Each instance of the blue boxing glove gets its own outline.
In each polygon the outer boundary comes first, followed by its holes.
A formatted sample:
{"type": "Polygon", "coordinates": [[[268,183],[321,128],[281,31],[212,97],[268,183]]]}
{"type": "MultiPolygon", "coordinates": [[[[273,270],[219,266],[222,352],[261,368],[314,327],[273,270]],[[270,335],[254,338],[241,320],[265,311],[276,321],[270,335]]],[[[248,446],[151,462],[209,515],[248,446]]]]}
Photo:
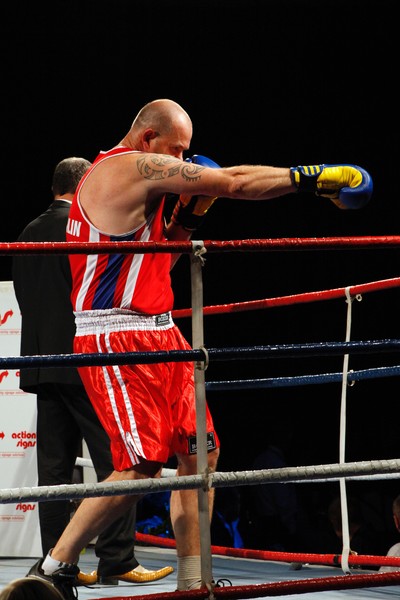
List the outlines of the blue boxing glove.
{"type": "Polygon", "coordinates": [[[210,159],[202,155],[194,155],[190,158],[186,158],[184,162],[191,162],[198,165],[211,168],[222,168],[217,163],[210,159]]]}
{"type": "Polygon", "coordinates": [[[322,165],[292,167],[290,170],[293,183],[297,186],[298,191],[314,192],[316,195],[329,198],[333,203],[341,209],[358,209],[364,207],[369,201],[372,195],[373,189],[373,184],[372,179],[368,172],[358,166],[349,164],[343,165],[338,165],[320,164],[322,165]]]}
{"type": "MultiPolygon", "coordinates": [[[[185,194],[181,194],[174,208],[171,219],[174,224],[179,225],[188,231],[195,231],[202,223],[208,210],[216,199],[218,197],[202,196],[192,196],[185,194]]],[[[206,157],[201,155],[194,155],[190,158],[186,158],[186,162],[190,162],[201,166],[213,168],[221,168],[218,164],[206,157]]]]}

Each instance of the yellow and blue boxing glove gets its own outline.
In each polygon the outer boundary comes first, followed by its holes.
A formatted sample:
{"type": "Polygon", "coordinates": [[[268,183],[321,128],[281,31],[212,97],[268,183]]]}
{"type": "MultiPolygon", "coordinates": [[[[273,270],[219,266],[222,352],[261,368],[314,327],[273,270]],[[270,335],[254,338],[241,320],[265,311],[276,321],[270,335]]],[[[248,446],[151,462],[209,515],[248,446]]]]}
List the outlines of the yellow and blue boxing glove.
{"type": "Polygon", "coordinates": [[[370,174],[365,170],[359,166],[350,164],[340,165],[320,164],[322,165],[292,167],[290,168],[292,180],[300,192],[313,192],[317,195],[329,198],[333,203],[341,209],[359,209],[365,206],[371,198],[373,190],[373,183],[370,174]]]}
{"type": "MultiPolygon", "coordinates": [[[[208,196],[192,196],[185,194],[181,194],[174,208],[171,219],[174,224],[179,225],[188,231],[195,231],[203,222],[206,214],[208,210],[217,198],[208,196]]],[[[221,168],[218,164],[206,157],[201,155],[194,155],[190,158],[186,158],[186,162],[190,162],[201,166],[213,168],[221,168]]]]}

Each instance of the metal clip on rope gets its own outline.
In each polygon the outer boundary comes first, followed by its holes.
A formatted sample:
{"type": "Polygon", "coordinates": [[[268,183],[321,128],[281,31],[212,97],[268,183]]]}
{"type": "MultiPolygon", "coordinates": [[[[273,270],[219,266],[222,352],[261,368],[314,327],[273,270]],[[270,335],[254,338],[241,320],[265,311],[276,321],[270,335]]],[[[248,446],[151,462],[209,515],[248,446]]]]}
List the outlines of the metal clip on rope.
{"type": "Polygon", "coordinates": [[[207,350],[204,346],[200,346],[199,349],[203,352],[205,356],[205,360],[196,362],[196,369],[205,371],[208,368],[209,364],[209,354],[207,350]]]}
{"type": "Polygon", "coordinates": [[[193,252],[193,255],[200,259],[202,265],[204,265],[205,261],[205,259],[203,255],[206,254],[207,250],[204,244],[204,241],[200,240],[196,241],[197,240],[191,240],[193,252]]]}
{"type": "Polygon", "coordinates": [[[354,386],[356,382],[355,379],[352,379],[352,375],[354,374],[354,370],[349,370],[347,374],[347,386],[350,387],[354,386]]]}

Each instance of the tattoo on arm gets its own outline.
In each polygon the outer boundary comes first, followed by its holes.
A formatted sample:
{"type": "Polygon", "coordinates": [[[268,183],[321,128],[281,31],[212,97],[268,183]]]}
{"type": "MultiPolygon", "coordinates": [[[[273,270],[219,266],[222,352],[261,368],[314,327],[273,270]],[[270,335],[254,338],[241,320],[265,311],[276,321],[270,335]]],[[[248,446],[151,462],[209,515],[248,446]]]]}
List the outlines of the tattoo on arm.
{"type": "Polygon", "coordinates": [[[204,167],[190,163],[182,162],[173,157],[165,155],[148,154],[138,159],[137,164],[138,171],[144,178],[155,180],[165,179],[180,174],[185,181],[198,181],[200,178],[200,174],[204,167]]]}

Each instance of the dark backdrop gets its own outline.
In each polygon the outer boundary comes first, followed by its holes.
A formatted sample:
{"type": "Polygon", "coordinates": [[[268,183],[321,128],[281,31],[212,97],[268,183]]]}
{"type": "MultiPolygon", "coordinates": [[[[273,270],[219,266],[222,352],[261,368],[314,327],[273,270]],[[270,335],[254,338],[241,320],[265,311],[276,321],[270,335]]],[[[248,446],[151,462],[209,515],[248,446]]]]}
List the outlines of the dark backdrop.
{"type": "MultiPolygon", "coordinates": [[[[195,124],[191,152],[207,155],[220,164],[257,163],[285,166],[321,163],[354,163],[365,167],[374,178],[374,199],[361,211],[339,211],[331,202],[308,195],[289,196],[268,202],[248,203],[219,199],[196,237],[216,240],[258,238],[398,235],[398,133],[397,64],[398,36],[394,0],[159,0],[144,2],[127,0],[55,0],[50,4],[14,1],[2,19],[9,40],[3,54],[3,203],[0,240],[13,242],[24,225],[49,205],[51,175],[59,159],[75,154],[93,160],[100,149],[107,149],[122,139],[139,107],[158,96],[174,98],[188,110],[195,124]]],[[[258,391],[211,393],[208,398],[223,442],[220,468],[235,469],[250,468],[255,454],[265,446],[278,426],[292,433],[287,459],[294,465],[337,462],[341,384],[332,384],[258,391]]],[[[204,270],[204,305],[242,301],[346,286],[398,276],[399,250],[373,250],[309,251],[209,254],[204,270]]],[[[347,303],[334,301],[205,318],[205,342],[208,347],[220,347],[345,340],[347,303]]],[[[399,457],[399,421],[398,378],[390,378],[358,383],[348,391],[347,460],[363,460],[399,457]]],[[[341,371],[341,357],[214,363],[206,373],[209,380],[263,377],[341,371]]],[[[365,295],[362,302],[353,302],[352,340],[398,338],[397,289],[365,295]]],[[[187,256],[180,261],[173,274],[177,308],[190,305],[189,261],[187,256]]],[[[396,353],[350,358],[352,369],[398,364],[396,353]]],[[[373,484],[390,498],[398,486],[397,482],[373,484]]],[[[10,257],[4,257],[0,273],[2,279],[10,279],[10,257]]],[[[186,318],[179,323],[190,339],[190,322],[186,318]]]]}

